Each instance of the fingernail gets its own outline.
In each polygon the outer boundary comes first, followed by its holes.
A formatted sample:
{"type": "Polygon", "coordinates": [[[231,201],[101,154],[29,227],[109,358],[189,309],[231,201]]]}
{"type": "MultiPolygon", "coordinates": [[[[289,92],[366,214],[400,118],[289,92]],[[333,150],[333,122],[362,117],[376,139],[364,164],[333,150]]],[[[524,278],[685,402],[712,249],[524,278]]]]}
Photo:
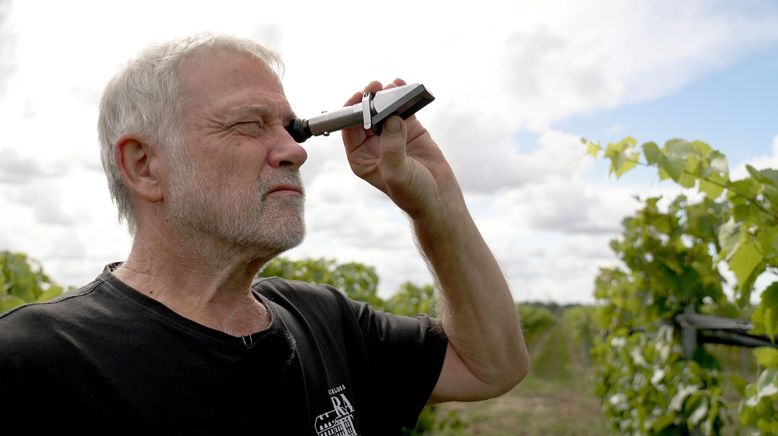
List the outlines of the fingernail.
{"type": "Polygon", "coordinates": [[[386,132],[390,134],[399,134],[401,131],[401,127],[400,120],[396,117],[391,117],[386,120],[383,127],[386,132]]]}

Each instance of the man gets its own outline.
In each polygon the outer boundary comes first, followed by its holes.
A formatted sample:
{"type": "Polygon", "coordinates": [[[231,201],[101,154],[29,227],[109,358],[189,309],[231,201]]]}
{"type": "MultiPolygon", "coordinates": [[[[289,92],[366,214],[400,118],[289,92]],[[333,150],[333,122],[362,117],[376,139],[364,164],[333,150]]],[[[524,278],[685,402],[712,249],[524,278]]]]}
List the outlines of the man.
{"type": "MultiPolygon", "coordinates": [[[[124,68],[107,86],[100,106],[101,155],[113,197],[135,240],[125,263],[109,265],[94,282],[55,301],[16,309],[0,318],[0,411],[22,429],[114,433],[232,434],[241,431],[263,434],[396,434],[402,426],[413,426],[423,404],[452,400],[469,401],[499,396],[517,384],[528,371],[528,359],[514,305],[503,275],[469,215],[458,183],[437,145],[416,119],[388,118],[379,137],[357,126],[343,131],[345,149],[353,172],[383,192],[409,216],[420,247],[434,272],[441,291],[442,320],[400,317],[376,312],[328,287],[274,279],[251,283],[264,263],[303,240],[303,191],[298,171],[307,155],[284,128],[295,118],[274,68],[277,56],[255,43],[224,36],[205,36],[178,40],[148,49],[124,68]]],[[[374,81],[365,90],[376,92],[383,86],[374,81]]],[[[348,106],[360,100],[361,91],[347,101],[348,106]]]]}

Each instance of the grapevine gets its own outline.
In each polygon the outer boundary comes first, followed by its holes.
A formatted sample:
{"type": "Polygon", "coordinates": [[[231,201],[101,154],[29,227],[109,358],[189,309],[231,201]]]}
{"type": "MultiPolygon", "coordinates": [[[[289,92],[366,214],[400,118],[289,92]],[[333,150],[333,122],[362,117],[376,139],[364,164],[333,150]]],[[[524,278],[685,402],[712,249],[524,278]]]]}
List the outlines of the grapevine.
{"type": "Polygon", "coordinates": [[[596,280],[595,295],[599,302],[598,321],[606,333],[596,341],[593,354],[597,362],[597,393],[603,401],[605,411],[617,431],[635,433],[688,433],[699,430],[706,434],[717,434],[729,422],[736,422],[745,429],[778,434],[778,349],[756,348],[753,355],[762,370],[755,381],[741,390],[742,399],[732,408],[723,396],[725,382],[730,379],[715,357],[700,346],[689,360],[681,356],[679,330],[666,322],[688,307],[702,313],[742,316],[752,312],[753,333],[766,335],[774,342],[778,327],[778,280],[763,290],[755,309],[749,305],[757,278],[778,266],[778,170],[747,167],[749,177],[731,181],[726,156],[701,141],[669,140],[662,148],[649,141],[638,148],[636,139],[628,137],[604,147],[584,139],[588,154],[610,160],[610,173],[618,177],[639,166],[655,168],[661,180],[671,180],[684,188],[698,190],[703,196],[703,200],[691,201],[683,194],[662,208],[658,197],[643,199],[643,208],[623,221],[624,233],[610,245],[623,264],[619,267],[602,269],[596,280]],[[719,272],[721,267],[729,269],[736,278],[731,284],[719,272]],[[735,294],[730,299],[723,290],[728,286],[735,294]]]}

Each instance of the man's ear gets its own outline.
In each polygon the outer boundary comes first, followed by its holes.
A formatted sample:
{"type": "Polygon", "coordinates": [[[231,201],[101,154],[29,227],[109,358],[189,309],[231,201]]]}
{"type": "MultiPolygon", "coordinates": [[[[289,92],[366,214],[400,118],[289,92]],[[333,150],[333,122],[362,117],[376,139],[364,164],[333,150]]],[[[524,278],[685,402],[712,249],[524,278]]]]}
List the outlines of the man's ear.
{"type": "Polygon", "coordinates": [[[114,152],[114,158],[121,173],[124,182],[130,190],[140,197],[150,202],[160,202],[164,197],[157,172],[159,167],[156,161],[160,156],[153,153],[150,146],[136,136],[128,134],[118,138],[114,152]]]}

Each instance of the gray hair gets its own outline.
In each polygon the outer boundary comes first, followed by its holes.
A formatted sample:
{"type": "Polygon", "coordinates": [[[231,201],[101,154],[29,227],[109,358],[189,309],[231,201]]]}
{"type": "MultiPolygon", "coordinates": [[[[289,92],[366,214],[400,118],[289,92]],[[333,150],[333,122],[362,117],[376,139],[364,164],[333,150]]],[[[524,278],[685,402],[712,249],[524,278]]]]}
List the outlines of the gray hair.
{"type": "Polygon", "coordinates": [[[180,126],[182,110],[186,96],[177,78],[177,70],[182,61],[204,48],[220,48],[247,54],[263,63],[278,76],[283,66],[279,54],[253,41],[224,35],[205,34],[183,38],[151,46],[129,62],[106,85],[99,107],[98,129],[102,164],[107,178],[110,194],[118,209],[119,221],[126,220],[130,234],[135,234],[137,224],[133,205],[129,190],[122,180],[120,171],[114,157],[117,138],[131,132],[149,144],[168,147],[169,153],[175,155],[183,141],[180,126]]]}

